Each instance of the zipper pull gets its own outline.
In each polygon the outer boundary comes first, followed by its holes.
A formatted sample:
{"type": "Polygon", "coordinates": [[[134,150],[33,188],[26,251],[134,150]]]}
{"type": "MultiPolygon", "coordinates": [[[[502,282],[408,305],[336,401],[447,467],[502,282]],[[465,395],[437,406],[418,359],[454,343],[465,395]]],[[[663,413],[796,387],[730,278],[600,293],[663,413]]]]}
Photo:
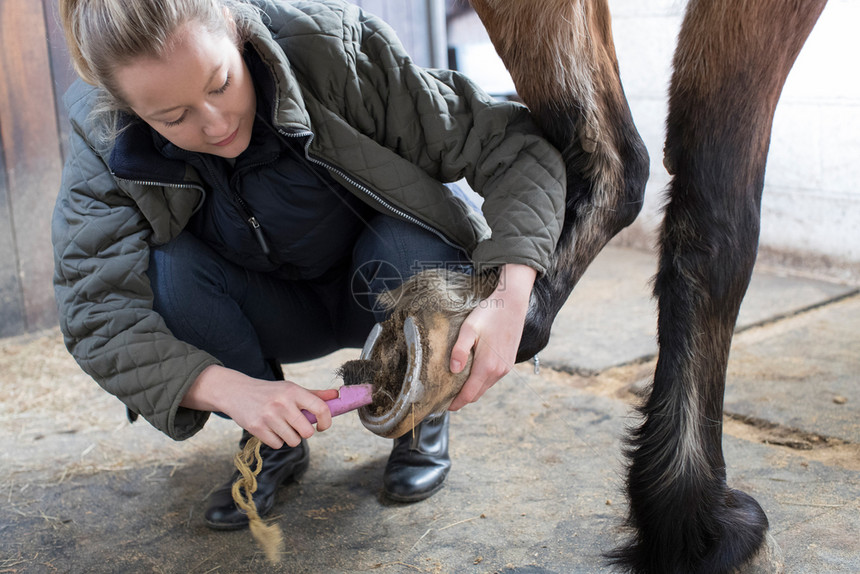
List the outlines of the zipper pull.
{"type": "Polygon", "coordinates": [[[266,241],[259,223],[253,215],[247,221],[251,227],[264,254],[267,256],[270,254],[270,249],[266,241]]]}

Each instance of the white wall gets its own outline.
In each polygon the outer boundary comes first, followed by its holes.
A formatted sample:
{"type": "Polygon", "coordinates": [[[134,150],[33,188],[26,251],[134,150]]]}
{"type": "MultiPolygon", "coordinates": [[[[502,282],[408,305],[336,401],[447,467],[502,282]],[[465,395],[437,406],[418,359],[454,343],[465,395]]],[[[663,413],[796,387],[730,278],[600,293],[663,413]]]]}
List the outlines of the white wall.
{"type": "MultiPolygon", "coordinates": [[[[855,28],[860,19],[860,3],[855,0],[830,0],[787,80],[775,117],[763,197],[761,241],[763,255],[816,269],[834,277],[856,281],[860,267],[860,97],[860,81],[856,59],[860,54],[860,37],[855,28]]],[[[678,0],[610,0],[613,16],[613,28],[622,78],[634,118],[653,159],[645,209],[627,238],[634,243],[652,235],[659,222],[659,207],[668,177],[661,163],[666,99],[672,52],[686,2],[678,0]]]]}
{"type": "MultiPolygon", "coordinates": [[[[788,79],[776,112],[764,191],[760,256],[853,282],[860,281],[860,107],[860,75],[856,61],[860,54],[860,36],[855,29],[860,20],[860,0],[830,0],[788,79]]],[[[613,29],[622,78],[633,115],[651,155],[651,176],[646,194],[646,206],[631,230],[623,232],[622,241],[650,249],[660,218],[659,208],[669,177],[662,165],[662,148],[671,60],[686,1],[682,0],[609,0],[613,15],[613,29]]],[[[449,41],[479,43],[488,41],[467,17],[449,26],[449,41]]],[[[493,69],[483,60],[476,67],[477,71],[493,69]]]]}

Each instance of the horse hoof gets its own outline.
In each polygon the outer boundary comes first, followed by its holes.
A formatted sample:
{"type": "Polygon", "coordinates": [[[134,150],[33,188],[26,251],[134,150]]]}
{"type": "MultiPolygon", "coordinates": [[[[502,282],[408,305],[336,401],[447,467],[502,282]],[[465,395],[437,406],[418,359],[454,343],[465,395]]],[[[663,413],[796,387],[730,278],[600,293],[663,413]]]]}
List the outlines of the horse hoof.
{"type": "Polygon", "coordinates": [[[451,351],[457,339],[460,327],[468,314],[492,290],[494,279],[485,280],[462,274],[434,270],[421,272],[390,293],[386,300],[396,302],[388,319],[374,327],[365,344],[359,360],[346,362],[340,369],[346,384],[370,383],[374,385],[373,402],[359,410],[359,418],[364,426],[379,437],[396,438],[408,432],[429,415],[445,412],[469,376],[472,358],[471,354],[464,369],[459,373],[452,373],[449,367],[451,351]]]}
{"type": "MultiPolygon", "coordinates": [[[[450,353],[449,331],[457,332],[442,314],[434,314],[429,323],[408,315],[402,322],[396,321],[393,326],[384,324],[370,335],[374,339],[366,344],[359,362],[364,361],[374,366],[375,375],[373,382],[375,390],[373,402],[359,410],[359,416],[363,425],[373,433],[386,438],[395,438],[407,433],[429,415],[445,411],[461,388],[468,375],[469,369],[457,374],[451,373],[447,364],[450,353]],[[390,347],[384,349],[379,343],[385,343],[385,328],[398,329],[398,337],[387,337],[390,347]]],[[[350,367],[344,365],[344,375],[350,367]]]]}
{"type": "Polygon", "coordinates": [[[785,574],[784,558],[781,549],[769,531],[765,533],[765,539],[764,543],[756,555],[742,567],[735,569],[733,574],[785,574]]]}

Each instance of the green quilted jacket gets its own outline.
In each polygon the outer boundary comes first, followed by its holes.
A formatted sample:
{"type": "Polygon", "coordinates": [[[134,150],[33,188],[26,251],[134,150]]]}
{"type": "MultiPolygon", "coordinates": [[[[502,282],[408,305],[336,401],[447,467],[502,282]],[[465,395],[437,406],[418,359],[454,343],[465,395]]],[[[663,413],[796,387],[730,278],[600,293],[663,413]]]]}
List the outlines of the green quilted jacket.
{"type": "MultiPolygon", "coordinates": [[[[274,124],[285,136],[305,136],[307,158],[328,168],[338,181],[378,210],[417,222],[467,250],[477,264],[522,263],[544,272],[559,235],[564,207],[564,167],[559,153],[538,135],[524,106],[494,101],[462,75],[450,71],[421,69],[412,62],[386,24],[353,5],[336,0],[311,1],[255,0],[267,15],[255,25],[251,42],[273,72],[276,84],[274,124]],[[464,178],[485,198],[480,215],[441,184],[464,178]]],[[[70,148],[52,224],[55,259],[55,290],[65,344],[83,369],[127,407],[176,440],[188,438],[201,429],[210,413],[179,407],[183,396],[203,369],[219,362],[212,356],[173,337],[158,314],[152,310],[152,294],[147,275],[150,245],[166,243],[179,234],[208,191],[191,166],[176,178],[154,179],[152,173],[133,173],[112,162],[112,148],[97,144],[87,121],[98,90],[79,81],[64,95],[73,127],[70,148]]]]}

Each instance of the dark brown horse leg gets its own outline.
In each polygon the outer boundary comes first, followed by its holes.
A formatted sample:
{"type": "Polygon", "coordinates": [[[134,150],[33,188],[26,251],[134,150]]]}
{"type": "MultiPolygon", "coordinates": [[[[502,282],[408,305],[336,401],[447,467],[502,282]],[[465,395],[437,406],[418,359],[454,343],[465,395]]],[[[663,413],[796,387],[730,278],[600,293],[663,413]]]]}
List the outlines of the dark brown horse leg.
{"type": "Polygon", "coordinates": [[[645,419],[630,438],[628,489],[633,540],[614,555],[618,563],[636,572],[664,573],[673,572],[705,573],[729,572],[748,561],[762,545],[768,524],[764,512],[752,497],[728,487],[721,444],[724,384],[729,351],[738,311],[750,278],[757,250],[760,202],[774,110],[788,72],[827,0],[723,0],[716,2],[700,0],[689,3],[675,55],[667,125],[666,164],[673,174],[661,237],[661,259],[654,289],[659,303],[658,335],[660,350],[652,392],[641,412],[645,419]]]}
{"type": "Polygon", "coordinates": [[[547,344],[553,320],[589,264],[610,239],[633,221],[640,211],[648,172],[648,154],[633,122],[620,81],[612,36],[607,0],[471,0],[488,31],[496,49],[512,76],[518,92],[547,138],[564,154],[567,168],[567,190],[566,213],[560,240],[549,269],[536,283],[517,361],[531,358],[547,344]]]}

